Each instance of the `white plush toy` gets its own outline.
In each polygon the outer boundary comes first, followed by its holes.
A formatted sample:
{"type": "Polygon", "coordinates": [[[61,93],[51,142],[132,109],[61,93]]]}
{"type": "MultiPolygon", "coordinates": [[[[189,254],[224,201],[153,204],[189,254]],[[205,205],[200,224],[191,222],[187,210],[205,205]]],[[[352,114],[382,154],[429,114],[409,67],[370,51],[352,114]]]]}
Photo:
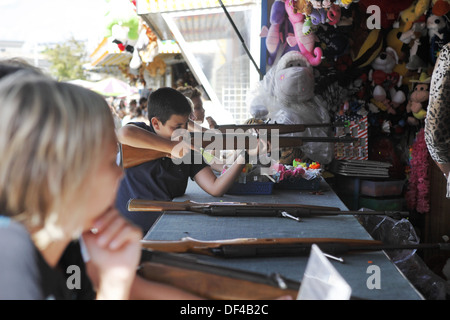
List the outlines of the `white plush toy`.
{"type": "MultiPolygon", "coordinates": [[[[283,55],[276,65],[269,70],[262,81],[260,81],[254,90],[249,102],[251,115],[256,118],[263,118],[270,119],[270,123],[289,124],[305,124],[330,123],[330,116],[328,111],[319,98],[315,96],[314,90],[315,84],[313,69],[304,56],[299,51],[292,51],[283,55]]],[[[305,156],[311,160],[324,164],[330,163],[333,158],[334,148],[333,143],[315,143],[309,142],[304,144],[301,148],[305,156]]],[[[304,132],[292,134],[296,136],[309,137],[331,137],[331,128],[324,128],[307,128],[304,132]]]]}

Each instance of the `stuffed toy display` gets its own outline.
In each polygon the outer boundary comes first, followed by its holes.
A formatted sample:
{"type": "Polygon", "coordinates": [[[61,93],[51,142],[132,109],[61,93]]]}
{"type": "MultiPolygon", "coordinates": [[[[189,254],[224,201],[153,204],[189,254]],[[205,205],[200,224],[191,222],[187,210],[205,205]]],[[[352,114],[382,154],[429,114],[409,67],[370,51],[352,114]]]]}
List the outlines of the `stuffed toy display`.
{"type": "MultiPolygon", "coordinates": [[[[308,123],[329,122],[339,116],[368,116],[369,134],[404,144],[400,149],[408,151],[415,136],[422,127],[426,116],[427,92],[429,84],[423,80],[430,77],[436,59],[442,46],[449,42],[450,0],[380,0],[375,3],[369,0],[352,1],[275,0],[270,13],[271,25],[264,27],[261,36],[265,36],[269,57],[267,73],[264,77],[248,95],[248,106],[253,117],[279,123],[308,123]],[[379,28],[369,28],[368,18],[377,20],[379,28]],[[378,16],[368,9],[375,4],[379,9],[378,16]]],[[[333,144],[317,144],[309,143],[301,147],[303,157],[325,164],[333,160],[333,144]]],[[[331,136],[331,131],[323,129],[310,129],[301,134],[307,136],[331,136]]],[[[401,155],[404,164],[408,162],[407,156],[401,155]]]]}

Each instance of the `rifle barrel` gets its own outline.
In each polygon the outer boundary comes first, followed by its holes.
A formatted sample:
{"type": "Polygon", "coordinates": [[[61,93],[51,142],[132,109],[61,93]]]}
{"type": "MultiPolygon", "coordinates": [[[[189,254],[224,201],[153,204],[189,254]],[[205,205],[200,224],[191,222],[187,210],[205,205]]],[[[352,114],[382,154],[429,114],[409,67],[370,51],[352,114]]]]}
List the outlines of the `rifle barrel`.
{"type": "MultiPolygon", "coordinates": [[[[210,249],[213,255],[225,258],[273,257],[292,256],[305,256],[310,254],[312,244],[281,244],[273,245],[265,244],[243,245],[225,245],[215,248],[210,249]]],[[[358,246],[353,246],[343,243],[331,243],[321,243],[317,244],[322,251],[328,254],[344,254],[357,251],[406,250],[437,249],[446,250],[450,250],[450,245],[446,244],[406,244],[402,245],[386,244],[373,244],[358,246]]]]}
{"type": "Polygon", "coordinates": [[[230,133],[210,132],[191,132],[184,138],[188,140],[185,141],[198,147],[199,146],[208,150],[224,150],[251,149],[256,148],[259,139],[263,141],[270,141],[273,146],[277,146],[281,148],[286,147],[300,147],[305,143],[313,142],[316,143],[351,143],[360,140],[359,138],[349,136],[337,137],[330,137],[286,136],[275,134],[263,134],[241,133],[230,133]]]}
{"type": "MultiPolygon", "coordinates": [[[[273,135],[261,135],[261,136],[250,134],[232,134],[207,132],[192,132],[184,138],[185,142],[190,143],[193,149],[199,148],[203,148],[208,151],[223,150],[253,149],[257,147],[258,137],[262,141],[270,141],[272,150],[288,147],[296,148],[300,147],[305,143],[312,142],[351,143],[360,139],[349,137],[300,137],[273,135]]],[[[170,157],[170,154],[162,151],[134,147],[127,145],[121,144],[123,168],[128,168],[136,166],[146,162],[165,157],[170,157]]]]}
{"type": "Polygon", "coordinates": [[[333,123],[327,123],[305,124],[244,124],[240,125],[232,124],[220,125],[215,128],[216,129],[223,133],[231,132],[229,131],[234,130],[241,130],[245,131],[254,129],[258,131],[259,130],[267,130],[271,132],[274,130],[278,130],[277,132],[280,134],[292,133],[305,131],[306,128],[333,127],[343,127],[349,124],[345,122],[335,122],[333,123]]]}
{"type": "Polygon", "coordinates": [[[216,205],[204,208],[202,213],[213,216],[250,216],[269,217],[282,216],[282,212],[286,212],[295,217],[302,218],[316,216],[327,216],[350,215],[385,215],[396,219],[400,219],[409,215],[409,212],[397,211],[351,211],[329,210],[314,209],[288,206],[284,207],[282,205],[270,207],[271,206],[214,206],[216,205]]]}

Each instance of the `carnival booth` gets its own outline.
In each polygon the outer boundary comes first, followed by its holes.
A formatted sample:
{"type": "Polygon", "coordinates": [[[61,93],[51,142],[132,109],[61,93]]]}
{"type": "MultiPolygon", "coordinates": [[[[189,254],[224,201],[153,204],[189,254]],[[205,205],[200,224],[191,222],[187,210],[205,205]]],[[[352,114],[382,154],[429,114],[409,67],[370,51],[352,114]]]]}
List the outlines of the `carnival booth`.
{"type": "MultiPolygon", "coordinates": [[[[111,22],[111,33],[93,54],[96,65],[107,64],[120,58],[120,69],[132,80],[141,79],[146,87],[189,85],[199,87],[207,104],[205,108],[217,121],[218,126],[227,124],[304,125],[303,129],[287,133],[285,137],[304,139],[298,145],[281,148],[276,160],[265,167],[247,166],[227,196],[232,200],[261,199],[265,202],[306,201],[310,204],[324,203],[351,210],[394,211],[407,211],[410,217],[398,223],[395,219],[378,220],[362,218],[351,224],[352,232],[343,225],[336,231],[333,225],[345,222],[319,220],[317,225],[304,233],[312,236],[327,236],[332,228],[334,237],[352,234],[356,237],[371,231],[357,231],[360,225],[372,230],[371,237],[405,243],[440,242],[450,231],[449,200],[445,199],[445,182],[431,160],[424,142],[424,131],[431,75],[441,48],[450,41],[450,0],[351,1],[304,0],[224,1],[164,1],[140,0],[133,2],[136,14],[131,21],[111,22]],[[165,44],[173,47],[173,53],[163,51],[165,44]]],[[[356,292],[367,298],[422,298],[442,298],[447,290],[442,262],[449,257],[441,252],[428,251],[420,253],[429,266],[438,273],[437,277],[411,252],[391,257],[419,290],[420,294],[408,289],[369,292],[358,284],[362,279],[351,269],[339,268],[356,292]]],[[[182,237],[183,231],[173,229],[174,217],[183,221],[182,225],[192,227],[188,234],[202,237],[227,236],[223,226],[233,227],[232,235],[262,237],[261,233],[236,218],[231,223],[211,218],[200,217],[188,218],[181,213],[177,215],[164,215],[145,238],[151,240],[182,237]]],[[[297,226],[262,219],[259,227],[276,236],[298,236],[297,226]],[[281,235],[274,230],[281,223],[286,232],[281,235]]],[[[229,267],[250,268],[267,271],[275,269],[278,263],[259,260],[253,264],[247,261],[223,263],[229,267]]],[[[189,195],[181,199],[207,200],[199,190],[191,187],[189,195]]],[[[283,259],[284,271],[292,275],[294,266],[283,259]]],[[[394,275],[391,283],[402,283],[394,275]]],[[[303,260],[294,260],[303,265],[303,260]]]]}

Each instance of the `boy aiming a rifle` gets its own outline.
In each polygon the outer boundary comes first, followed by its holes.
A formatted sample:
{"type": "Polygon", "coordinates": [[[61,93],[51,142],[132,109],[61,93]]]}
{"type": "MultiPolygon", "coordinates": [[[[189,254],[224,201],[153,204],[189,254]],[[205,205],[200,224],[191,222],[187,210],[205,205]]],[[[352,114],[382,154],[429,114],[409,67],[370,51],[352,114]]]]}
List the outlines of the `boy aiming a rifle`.
{"type": "Polygon", "coordinates": [[[190,115],[192,111],[191,105],[186,97],[177,90],[166,87],[153,91],[148,100],[148,115],[150,126],[142,122],[133,122],[126,125],[119,130],[117,134],[120,143],[137,148],[156,150],[167,154],[167,156],[145,162],[125,169],[123,178],[120,184],[117,196],[116,206],[123,215],[141,228],[145,234],[157,219],[157,215],[144,212],[129,212],[127,208],[128,201],[133,198],[170,201],[176,197],[181,196],[185,193],[189,177],[193,180],[204,190],[212,196],[221,196],[226,192],[245,165],[246,156],[244,152],[240,153],[228,170],[218,178],[212,169],[191,145],[184,141],[171,140],[177,129],[187,129],[190,115]]]}

